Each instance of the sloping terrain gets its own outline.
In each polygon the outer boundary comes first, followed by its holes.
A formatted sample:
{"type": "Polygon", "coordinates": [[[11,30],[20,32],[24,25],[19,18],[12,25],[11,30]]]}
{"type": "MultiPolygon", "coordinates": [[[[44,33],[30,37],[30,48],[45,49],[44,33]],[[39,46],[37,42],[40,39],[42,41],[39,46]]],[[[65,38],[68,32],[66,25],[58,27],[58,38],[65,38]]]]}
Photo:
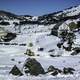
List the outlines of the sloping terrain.
{"type": "MultiPolygon", "coordinates": [[[[0,11],[0,28],[2,28],[5,30],[1,31],[0,30],[0,79],[3,80],[80,80],[80,5],[78,6],[72,7],[61,11],[50,14],[45,15],[36,17],[37,16],[23,15],[15,15],[15,14],[3,11],[0,11]],[[38,62],[43,68],[45,72],[45,74],[40,74],[36,76],[31,74],[24,71],[24,65],[26,61],[28,58],[34,59],[38,61],[35,62],[38,62]],[[10,74],[10,72],[12,69],[14,65],[16,65],[23,75],[21,76],[18,75],[16,76],[12,74],[10,74]],[[66,26],[63,24],[66,24],[69,29],[67,35],[65,34],[61,34],[63,35],[59,36],[59,32],[62,28],[65,32],[66,26]],[[47,72],[49,67],[51,65],[55,67],[55,71],[47,72]],[[1,34],[5,34],[3,33],[8,33],[6,36],[1,34]],[[69,70],[68,69],[74,70],[72,72],[69,70]],[[60,69],[61,73],[57,71],[59,71],[60,69]],[[68,71],[64,70],[67,69],[68,71]],[[72,44],[71,42],[72,40],[72,44]],[[6,40],[8,41],[5,41],[6,40]]],[[[26,66],[31,67],[30,69],[30,70],[34,71],[33,67],[35,67],[36,65],[36,64],[33,60],[35,66],[32,65],[30,66],[28,65],[26,66]]],[[[37,66],[36,69],[35,70],[37,70],[37,66]]],[[[18,74],[17,71],[16,73],[18,74]]]]}

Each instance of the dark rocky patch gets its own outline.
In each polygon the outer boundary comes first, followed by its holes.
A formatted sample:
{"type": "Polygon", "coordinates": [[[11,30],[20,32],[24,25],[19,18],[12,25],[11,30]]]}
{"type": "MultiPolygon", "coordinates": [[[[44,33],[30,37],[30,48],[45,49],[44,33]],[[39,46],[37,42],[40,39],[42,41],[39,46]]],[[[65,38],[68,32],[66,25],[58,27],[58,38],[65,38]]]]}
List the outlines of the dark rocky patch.
{"type": "Polygon", "coordinates": [[[51,35],[58,36],[58,32],[59,26],[64,22],[59,22],[52,28],[51,33],[51,35]]]}
{"type": "Polygon", "coordinates": [[[13,59],[12,57],[11,61],[15,61],[14,57],[13,59]]]}
{"type": "Polygon", "coordinates": [[[75,51],[70,54],[73,55],[73,56],[79,54],[75,51]]]}
{"type": "Polygon", "coordinates": [[[34,52],[29,49],[27,49],[25,54],[24,52],[25,55],[31,56],[35,56],[34,52]]]}
{"type": "Polygon", "coordinates": [[[62,43],[58,43],[57,46],[58,48],[62,48],[60,47],[64,44],[62,43]]]}
{"type": "Polygon", "coordinates": [[[11,23],[2,21],[1,23],[0,21],[0,25],[6,25],[4,26],[11,25],[9,24],[11,23]]]}
{"type": "Polygon", "coordinates": [[[67,47],[63,46],[63,50],[64,49],[67,51],[71,51],[71,47],[67,47]]]}
{"type": "Polygon", "coordinates": [[[52,49],[47,52],[54,52],[54,49],[52,49]]]}
{"type": "Polygon", "coordinates": [[[44,74],[45,72],[42,66],[41,65],[36,59],[32,58],[28,58],[25,62],[24,64],[24,68],[27,69],[28,68],[31,75],[35,75],[36,76],[40,74],[44,74]]]}
{"type": "Polygon", "coordinates": [[[49,55],[52,57],[60,57],[62,55],[57,54],[59,55],[56,55],[52,53],[49,55]]]}
{"type": "Polygon", "coordinates": [[[19,44],[19,46],[26,46],[26,44],[19,44]]]}
{"type": "Polygon", "coordinates": [[[76,47],[72,49],[75,51],[70,54],[72,55],[76,55],[80,53],[80,47],[76,47]]]}
{"type": "Polygon", "coordinates": [[[16,34],[14,33],[7,33],[7,35],[2,39],[6,42],[8,42],[15,38],[16,38],[16,34]]]}
{"type": "Polygon", "coordinates": [[[75,69],[68,67],[70,68],[65,68],[64,66],[63,73],[64,74],[73,74],[75,70],[75,69]]]}
{"type": "Polygon", "coordinates": [[[38,48],[38,51],[43,51],[45,49],[43,48],[38,48]]]}
{"type": "Polygon", "coordinates": [[[23,74],[15,64],[14,66],[10,72],[9,73],[16,76],[22,76],[23,74]]]}
{"type": "Polygon", "coordinates": [[[72,49],[78,53],[80,53],[80,47],[74,47],[76,48],[72,49]]]}
{"type": "Polygon", "coordinates": [[[47,71],[47,73],[52,72],[51,75],[55,76],[59,74],[57,73],[62,73],[62,70],[59,69],[54,67],[54,66],[51,65],[51,67],[50,65],[47,71]]]}

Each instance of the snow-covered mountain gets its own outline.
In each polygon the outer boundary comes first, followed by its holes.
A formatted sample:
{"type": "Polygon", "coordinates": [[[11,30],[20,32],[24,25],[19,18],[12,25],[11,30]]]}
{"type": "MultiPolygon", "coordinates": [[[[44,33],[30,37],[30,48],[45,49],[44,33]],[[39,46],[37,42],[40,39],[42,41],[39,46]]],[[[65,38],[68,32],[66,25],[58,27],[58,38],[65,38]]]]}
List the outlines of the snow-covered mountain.
{"type": "Polygon", "coordinates": [[[75,19],[80,18],[80,4],[79,6],[71,7],[62,11],[55,12],[50,14],[42,15],[44,16],[39,16],[39,21],[45,24],[45,23],[48,24],[52,24],[57,22],[64,21],[71,19],[75,19]]]}
{"type": "Polygon", "coordinates": [[[4,28],[4,30],[10,33],[22,34],[33,35],[31,34],[44,33],[50,33],[52,35],[57,36],[58,34],[58,30],[60,26],[64,26],[62,27],[65,28],[65,22],[71,29],[72,25],[73,27],[74,25],[73,30],[76,30],[77,29],[77,25],[80,20],[80,5],[77,6],[68,8],[62,11],[55,12],[50,14],[39,16],[22,15],[18,15],[8,12],[4,11],[0,11],[0,27],[4,28]]]}
{"type": "Polygon", "coordinates": [[[20,20],[24,20],[22,21],[27,20],[32,20],[32,16],[28,15],[17,15],[13,13],[1,10],[0,11],[0,19],[3,20],[13,20],[15,19],[20,20]]]}
{"type": "MultiPolygon", "coordinates": [[[[10,22],[7,24],[11,24],[7,26],[11,29],[8,31],[12,30],[11,31],[15,32],[15,30],[18,30],[19,33],[19,29],[22,28],[21,31],[25,32],[26,30],[26,28],[32,28],[32,24],[33,26],[36,25],[35,30],[38,25],[43,25],[43,26],[47,25],[45,26],[51,25],[51,26],[50,30],[52,28],[52,24],[54,27],[55,23],[57,25],[60,23],[64,23],[66,20],[69,24],[71,22],[75,22],[75,23],[79,21],[80,19],[80,5],[77,6],[68,8],[62,11],[55,12],[53,13],[40,16],[36,16],[24,15],[18,15],[8,12],[4,11],[0,11],[0,24],[3,25],[1,24],[6,25],[2,22],[4,21],[5,22],[10,22]],[[24,28],[24,30],[22,26],[25,25],[24,28]],[[31,26],[28,26],[29,25],[31,26]],[[29,27],[26,27],[27,26],[29,27]]],[[[44,30],[45,32],[45,29],[44,30]]]]}
{"type": "MultiPolygon", "coordinates": [[[[60,21],[65,21],[69,19],[75,19],[80,18],[80,5],[72,7],[62,10],[62,11],[55,12],[53,13],[40,16],[36,16],[24,15],[16,15],[12,13],[4,11],[0,11],[0,18],[3,19],[3,18],[6,19],[18,19],[24,21],[35,21],[35,24],[44,24],[42,23],[47,24],[53,24],[60,21]]],[[[28,22],[25,23],[28,24],[28,22]]]]}

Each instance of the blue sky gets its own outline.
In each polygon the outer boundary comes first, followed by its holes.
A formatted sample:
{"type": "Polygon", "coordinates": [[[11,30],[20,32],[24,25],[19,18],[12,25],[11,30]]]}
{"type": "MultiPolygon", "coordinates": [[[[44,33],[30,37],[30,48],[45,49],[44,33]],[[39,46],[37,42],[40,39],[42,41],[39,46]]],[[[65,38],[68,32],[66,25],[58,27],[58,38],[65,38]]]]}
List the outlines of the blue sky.
{"type": "Polygon", "coordinates": [[[80,4],[80,0],[0,0],[0,10],[4,10],[12,12],[16,14],[24,15],[22,14],[31,15],[35,15],[36,16],[45,14],[50,13],[57,11],[59,11],[69,7],[79,5],[80,4]]]}

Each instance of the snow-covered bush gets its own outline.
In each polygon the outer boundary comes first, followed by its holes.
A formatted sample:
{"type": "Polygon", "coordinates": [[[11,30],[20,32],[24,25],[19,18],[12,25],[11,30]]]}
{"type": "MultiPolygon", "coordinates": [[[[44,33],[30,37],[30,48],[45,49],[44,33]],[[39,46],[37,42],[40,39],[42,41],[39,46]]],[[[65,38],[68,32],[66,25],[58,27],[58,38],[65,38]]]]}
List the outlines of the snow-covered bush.
{"type": "Polygon", "coordinates": [[[72,47],[72,44],[75,42],[73,41],[75,38],[75,34],[73,32],[69,32],[67,36],[67,38],[68,44],[67,42],[69,50],[71,51],[72,47]]]}
{"type": "Polygon", "coordinates": [[[32,47],[33,45],[33,43],[29,43],[29,47],[32,47]]]}
{"type": "Polygon", "coordinates": [[[62,30],[60,34],[60,39],[61,37],[63,41],[66,41],[67,36],[68,32],[67,30],[62,30]]]}
{"type": "Polygon", "coordinates": [[[69,23],[70,30],[72,31],[76,29],[77,28],[77,24],[73,22],[69,23]]]}
{"type": "Polygon", "coordinates": [[[2,21],[1,23],[0,21],[0,25],[5,25],[6,26],[11,24],[8,22],[2,21]]]}
{"type": "Polygon", "coordinates": [[[16,26],[20,25],[16,22],[14,22],[12,23],[16,26]]]}
{"type": "Polygon", "coordinates": [[[23,53],[29,56],[35,56],[34,52],[32,52],[29,48],[28,50],[27,48],[26,53],[23,53]]]}
{"type": "Polygon", "coordinates": [[[57,46],[58,48],[62,48],[60,47],[64,44],[62,43],[58,43],[57,46]]]}

